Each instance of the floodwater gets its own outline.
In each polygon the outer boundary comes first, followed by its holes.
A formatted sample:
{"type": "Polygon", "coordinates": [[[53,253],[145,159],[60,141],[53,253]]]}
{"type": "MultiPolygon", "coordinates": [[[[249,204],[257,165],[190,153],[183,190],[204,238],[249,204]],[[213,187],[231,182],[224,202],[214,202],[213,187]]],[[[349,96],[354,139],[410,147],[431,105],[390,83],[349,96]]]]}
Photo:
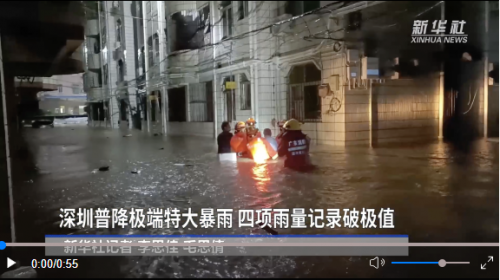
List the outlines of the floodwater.
{"type": "MultiPolygon", "coordinates": [[[[43,242],[45,234],[162,234],[266,234],[259,228],[206,229],[193,227],[181,229],[60,229],[60,208],[189,208],[197,212],[201,208],[231,209],[294,208],[355,208],[394,208],[394,229],[335,228],[278,229],[279,234],[408,234],[411,242],[498,242],[499,231],[499,188],[498,143],[480,141],[466,163],[458,163],[448,145],[441,143],[395,148],[351,148],[313,147],[310,158],[318,167],[315,172],[308,174],[284,170],[282,160],[258,166],[252,162],[220,163],[216,157],[214,140],[209,138],[149,136],[139,131],[128,132],[79,126],[55,128],[27,129],[23,131],[29,150],[29,156],[15,166],[23,169],[23,175],[15,182],[15,198],[17,242],[43,242]],[[92,172],[103,165],[111,166],[108,172],[92,172]],[[132,174],[131,170],[141,170],[140,174],[132,174]],[[179,162],[190,166],[178,166],[179,162]]],[[[64,277],[103,277],[196,278],[219,277],[223,278],[274,277],[476,277],[497,276],[498,248],[412,248],[409,257],[384,257],[386,262],[411,260],[428,261],[470,261],[471,265],[440,268],[436,266],[386,266],[376,269],[368,266],[369,257],[116,257],[80,257],[80,268],[75,270],[38,270],[39,276],[64,277]],[[488,270],[480,270],[480,262],[485,262],[488,255],[495,255],[495,269],[491,263],[488,270]]],[[[24,265],[30,265],[32,257],[42,258],[44,250],[40,248],[17,248],[14,256],[24,265]]]]}

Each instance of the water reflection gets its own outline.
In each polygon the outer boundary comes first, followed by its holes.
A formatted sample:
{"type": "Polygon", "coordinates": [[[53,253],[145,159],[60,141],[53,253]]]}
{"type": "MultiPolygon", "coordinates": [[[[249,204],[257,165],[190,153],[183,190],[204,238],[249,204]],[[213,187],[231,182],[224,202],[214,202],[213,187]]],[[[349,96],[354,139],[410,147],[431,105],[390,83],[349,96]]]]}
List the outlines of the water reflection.
{"type": "Polygon", "coordinates": [[[267,186],[271,180],[270,177],[268,167],[269,166],[265,163],[261,164],[257,164],[252,168],[253,176],[257,189],[259,192],[264,193],[268,192],[268,190],[267,186]]]}
{"type": "MultiPolygon", "coordinates": [[[[117,131],[78,128],[68,134],[67,129],[55,128],[50,130],[26,130],[36,162],[51,174],[42,174],[31,184],[16,185],[15,191],[19,238],[23,242],[43,241],[43,234],[59,234],[67,232],[59,228],[59,208],[91,207],[124,208],[132,207],[191,208],[196,212],[201,208],[228,209],[280,209],[303,208],[309,213],[309,209],[371,209],[390,208],[395,210],[395,229],[329,228],[288,229],[278,230],[280,234],[408,234],[414,242],[464,241],[469,242],[498,242],[498,144],[486,144],[478,148],[469,166],[455,166],[446,144],[411,148],[371,149],[359,148],[347,149],[318,147],[312,151],[312,162],[320,167],[314,173],[299,173],[284,169],[282,161],[272,161],[262,164],[242,160],[235,163],[219,163],[212,141],[190,137],[147,137],[134,132],[132,137],[124,137],[117,131]],[[104,163],[110,164],[110,171],[92,174],[92,170],[104,163]],[[62,163],[72,170],[71,175],[60,172],[62,163]],[[141,174],[131,174],[130,170],[142,170],[141,174]],[[62,147],[73,148],[61,153],[62,147]],[[189,162],[189,166],[175,165],[189,162]]],[[[182,258],[174,262],[170,257],[149,258],[126,258],[122,273],[134,277],[241,277],[258,276],[267,277],[304,276],[321,266],[323,275],[344,275],[330,258],[275,258],[272,266],[268,258],[182,258]]],[[[246,234],[255,229],[257,234],[265,234],[261,229],[235,228],[230,229],[206,228],[164,229],[117,229],[111,234],[246,234]]],[[[75,234],[103,234],[107,231],[100,229],[73,230],[75,234]]],[[[346,261],[341,269],[352,268],[352,262],[346,261]]]]}

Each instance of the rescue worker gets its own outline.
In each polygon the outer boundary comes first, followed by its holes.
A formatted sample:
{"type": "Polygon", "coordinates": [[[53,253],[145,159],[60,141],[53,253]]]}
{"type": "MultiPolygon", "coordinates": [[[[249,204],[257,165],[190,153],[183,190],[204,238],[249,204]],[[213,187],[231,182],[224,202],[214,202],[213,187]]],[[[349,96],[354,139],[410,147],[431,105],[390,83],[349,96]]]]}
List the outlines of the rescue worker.
{"type": "Polygon", "coordinates": [[[275,138],[277,143],[278,143],[278,146],[281,140],[281,138],[284,132],[283,126],[286,122],[286,120],[283,120],[278,123],[279,129],[280,130],[278,134],[275,138]]]}
{"type": "Polygon", "coordinates": [[[233,137],[231,139],[230,144],[233,151],[236,152],[239,157],[245,156],[247,152],[247,137],[245,129],[245,123],[240,121],[235,126],[235,133],[233,137]]]}
{"type": "Polygon", "coordinates": [[[286,155],[285,167],[293,169],[299,171],[306,171],[314,167],[310,164],[309,157],[309,147],[310,141],[307,136],[302,132],[301,127],[301,123],[294,119],[291,119],[285,123],[283,127],[285,132],[283,134],[280,141],[278,149],[278,155],[281,157],[286,155]]]}
{"type": "Polygon", "coordinates": [[[240,121],[241,122],[237,122],[235,126],[235,134],[239,133],[241,133],[239,132],[244,133],[245,127],[245,123],[240,121]]]}
{"type": "Polygon", "coordinates": [[[249,118],[246,122],[246,133],[248,138],[248,142],[250,142],[253,138],[258,137],[262,137],[262,136],[259,130],[255,127],[256,123],[256,122],[253,118],[249,118]]]}

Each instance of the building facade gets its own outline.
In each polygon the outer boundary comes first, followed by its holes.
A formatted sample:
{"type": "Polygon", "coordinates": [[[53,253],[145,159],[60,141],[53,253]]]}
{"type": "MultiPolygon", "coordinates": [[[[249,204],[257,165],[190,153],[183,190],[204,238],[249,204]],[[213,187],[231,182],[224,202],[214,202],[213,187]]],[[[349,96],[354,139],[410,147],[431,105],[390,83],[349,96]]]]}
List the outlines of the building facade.
{"type": "MultiPolygon", "coordinates": [[[[400,20],[395,24],[406,25],[406,34],[397,34],[375,22],[377,13],[397,8],[403,4],[371,1],[353,3],[332,1],[110,1],[97,3],[97,15],[91,21],[97,25],[92,34],[87,33],[87,52],[93,47],[97,52],[87,55],[89,64],[87,75],[99,82],[95,89],[86,85],[89,95],[99,95],[95,99],[104,109],[104,114],[112,127],[118,127],[118,121],[126,121],[131,128],[133,118],[140,120],[133,125],[152,133],[216,137],[224,120],[234,123],[254,117],[260,130],[268,128],[277,133],[279,120],[295,118],[305,123],[303,129],[316,143],[333,145],[368,144],[433,139],[443,136],[448,105],[444,85],[444,75],[438,68],[424,75],[413,75],[400,69],[409,62],[426,66],[434,63],[421,56],[422,46],[409,44],[414,18],[400,20]],[[374,51],[389,42],[369,36],[384,27],[386,38],[407,38],[387,44],[382,51],[374,51]],[[97,54],[95,65],[91,65],[92,57],[97,54]]],[[[483,108],[487,108],[487,71],[480,70],[484,81],[473,112],[484,135],[488,116],[483,108]]],[[[438,3],[414,4],[410,10],[424,10],[428,19],[441,19],[445,6],[438,3]]],[[[482,23],[469,28],[470,33],[485,29],[485,18],[482,23]]],[[[497,55],[488,61],[483,60],[481,65],[499,64],[497,55]]],[[[482,2],[477,14],[486,15],[487,4],[482,2]]],[[[429,46],[429,51],[439,51],[439,45],[429,46]]]]}
{"type": "Polygon", "coordinates": [[[85,115],[87,114],[85,109],[87,101],[87,97],[84,91],[83,84],[83,74],[77,74],[73,75],[68,75],[54,76],[50,78],[51,82],[57,86],[57,90],[51,90],[43,91],[38,93],[39,107],[40,110],[47,114],[81,115],[85,115]]]}
{"type": "Polygon", "coordinates": [[[88,97],[90,119],[93,125],[106,126],[117,128],[120,124],[131,126],[132,115],[136,109],[135,88],[135,65],[134,20],[132,13],[132,1],[91,1],[86,2],[87,24],[85,45],[86,61],[86,72],[84,76],[84,89],[88,97]]]}

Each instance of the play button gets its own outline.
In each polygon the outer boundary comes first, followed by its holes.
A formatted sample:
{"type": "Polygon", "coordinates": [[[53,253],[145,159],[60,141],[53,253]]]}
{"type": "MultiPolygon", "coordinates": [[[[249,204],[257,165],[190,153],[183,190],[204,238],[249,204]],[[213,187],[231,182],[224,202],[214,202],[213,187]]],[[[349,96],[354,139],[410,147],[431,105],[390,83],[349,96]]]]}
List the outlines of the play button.
{"type": "Polygon", "coordinates": [[[7,268],[9,268],[13,266],[15,263],[16,265],[16,262],[9,258],[7,258],[7,268]]]}

